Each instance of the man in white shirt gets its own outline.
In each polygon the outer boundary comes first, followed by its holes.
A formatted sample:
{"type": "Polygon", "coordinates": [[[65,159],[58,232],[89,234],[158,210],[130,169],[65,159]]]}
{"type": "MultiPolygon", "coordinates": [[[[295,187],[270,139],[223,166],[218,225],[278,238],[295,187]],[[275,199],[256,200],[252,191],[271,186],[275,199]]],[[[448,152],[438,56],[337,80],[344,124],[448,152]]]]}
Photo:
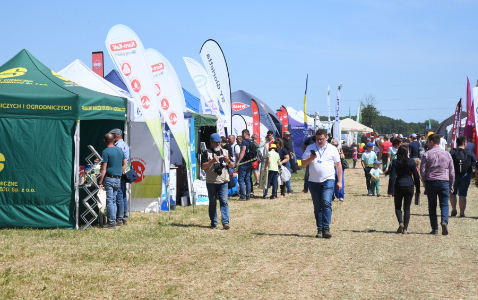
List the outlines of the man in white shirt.
{"type": "Polygon", "coordinates": [[[228,138],[228,142],[231,147],[232,151],[232,156],[234,164],[236,161],[236,156],[234,151],[236,144],[235,136],[233,135],[229,135],[228,138]]]}
{"type": "Polygon", "coordinates": [[[335,185],[338,191],[342,189],[342,167],[339,153],[336,148],[327,143],[327,132],[323,129],[316,130],[316,143],[308,145],[302,157],[302,166],[309,166],[309,180],[308,185],[312,198],[314,206],[314,211],[318,232],[315,238],[331,238],[330,229],[330,225],[332,213],[332,197],[335,185]],[[335,177],[336,169],[338,178],[337,182],[335,182],[335,177]]]}
{"type": "Polygon", "coordinates": [[[447,151],[447,143],[444,137],[446,135],[442,134],[441,135],[440,141],[439,145],[441,148],[442,149],[446,151],[447,151]]]}

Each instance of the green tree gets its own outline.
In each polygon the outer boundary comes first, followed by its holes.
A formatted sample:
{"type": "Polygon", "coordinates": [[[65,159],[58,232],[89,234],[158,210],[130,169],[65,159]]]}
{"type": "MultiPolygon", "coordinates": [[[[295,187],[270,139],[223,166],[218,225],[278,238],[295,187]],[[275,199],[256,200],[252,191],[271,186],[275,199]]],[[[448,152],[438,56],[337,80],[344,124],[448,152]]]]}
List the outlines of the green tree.
{"type": "Polygon", "coordinates": [[[373,126],[376,125],[377,120],[380,115],[380,111],[376,108],[377,101],[374,95],[365,95],[363,100],[361,103],[362,107],[363,107],[361,111],[362,115],[362,124],[376,130],[373,126]]]}

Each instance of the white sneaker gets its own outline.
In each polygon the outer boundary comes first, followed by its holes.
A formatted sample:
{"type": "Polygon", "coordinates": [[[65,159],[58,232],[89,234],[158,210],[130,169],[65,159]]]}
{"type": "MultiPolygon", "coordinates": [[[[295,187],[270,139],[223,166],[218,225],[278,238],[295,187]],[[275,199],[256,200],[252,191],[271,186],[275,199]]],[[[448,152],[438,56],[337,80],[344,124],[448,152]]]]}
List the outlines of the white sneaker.
{"type": "Polygon", "coordinates": [[[339,201],[344,201],[344,198],[339,198],[339,201]]]}

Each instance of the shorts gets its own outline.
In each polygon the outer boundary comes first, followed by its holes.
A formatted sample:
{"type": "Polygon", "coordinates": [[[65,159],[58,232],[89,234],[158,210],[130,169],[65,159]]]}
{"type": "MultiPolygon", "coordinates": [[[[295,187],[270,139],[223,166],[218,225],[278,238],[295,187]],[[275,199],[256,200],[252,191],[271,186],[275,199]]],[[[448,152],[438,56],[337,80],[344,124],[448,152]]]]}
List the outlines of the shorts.
{"type": "Polygon", "coordinates": [[[467,192],[470,184],[471,178],[471,174],[467,173],[463,176],[458,176],[458,174],[455,178],[455,181],[453,187],[453,195],[457,195],[458,192],[458,196],[466,197],[467,196],[467,192]]]}

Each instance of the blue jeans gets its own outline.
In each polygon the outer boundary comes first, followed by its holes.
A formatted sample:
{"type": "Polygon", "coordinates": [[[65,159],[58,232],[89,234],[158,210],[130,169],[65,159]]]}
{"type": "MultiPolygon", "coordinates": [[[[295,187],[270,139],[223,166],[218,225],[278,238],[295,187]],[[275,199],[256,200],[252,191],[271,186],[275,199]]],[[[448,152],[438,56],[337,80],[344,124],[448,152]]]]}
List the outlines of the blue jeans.
{"type": "Polygon", "coordinates": [[[128,206],[126,188],[126,181],[122,178],[121,177],[120,187],[118,190],[116,197],[116,203],[117,207],[116,216],[116,221],[120,221],[121,220],[126,219],[127,215],[128,206]]]}
{"type": "MultiPolygon", "coordinates": [[[[333,199],[338,198],[340,199],[341,197],[343,200],[344,196],[344,171],[342,168],[342,189],[340,190],[336,190],[335,186],[332,200],[333,199]]],[[[336,183],[338,180],[338,176],[336,171],[335,178],[336,183]]]]}
{"type": "Polygon", "coordinates": [[[304,191],[307,193],[309,189],[309,165],[307,165],[306,168],[304,179],[304,191]]]}
{"type": "Polygon", "coordinates": [[[121,179],[117,178],[105,177],[103,181],[103,185],[106,192],[106,199],[107,215],[108,223],[111,224],[115,224],[116,220],[117,207],[116,203],[116,199],[118,191],[120,188],[120,183],[121,179]]]}
{"type": "MultiPolygon", "coordinates": [[[[291,179],[290,179],[286,182],[286,186],[287,192],[288,192],[292,191],[291,184],[291,179]]],[[[289,160],[288,163],[287,161],[285,167],[286,165],[286,167],[289,171],[290,173],[291,171],[291,165],[289,160]]]]}
{"type": "Polygon", "coordinates": [[[331,220],[332,212],[332,197],[334,190],[335,180],[330,179],[323,182],[309,182],[309,187],[313,202],[314,208],[314,213],[318,230],[329,228],[331,220]]]}
{"type": "Polygon", "coordinates": [[[207,187],[209,200],[209,215],[211,222],[212,227],[217,225],[217,211],[216,209],[217,205],[216,200],[219,200],[222,220],[222,224],[229,224],[229,209],[227,199],[228,201],[228,182],[220,184],[206,183],[207,187]]]}
{"type": "Polygon", "coordinates": [[[450,192],[449,182],[445,181],[438,181],[426,181],[425,187],[426,187],[428,202],[429,213],[430,223],[433,230],[438,230],[437,215],[436,211],[437,201],[437,196],[438,196],[441,213],[441,223],[448,224],[449,208],[448,202],[449,200],[449,190],[450,192]]]}
{"type": "Polygon", "coordinates": [[[263,195],[266,196],[267,196],[268,190],[272,184],[272,196],[277,197],[278,179],[278,172],[276,171],[268,171],[268,182],[264,191],[263,195]]]}
{"type": "Polygon", "coordinates": [[[240,197],[243,198],[250,198],[251,188],[251,182],[250,178],[252,171],[252,162],[250,162],[239,166],[238,171],[238,177],[239,189],[240,197]],[[245,190],[247,187],[247,191],[245,190]]]}

